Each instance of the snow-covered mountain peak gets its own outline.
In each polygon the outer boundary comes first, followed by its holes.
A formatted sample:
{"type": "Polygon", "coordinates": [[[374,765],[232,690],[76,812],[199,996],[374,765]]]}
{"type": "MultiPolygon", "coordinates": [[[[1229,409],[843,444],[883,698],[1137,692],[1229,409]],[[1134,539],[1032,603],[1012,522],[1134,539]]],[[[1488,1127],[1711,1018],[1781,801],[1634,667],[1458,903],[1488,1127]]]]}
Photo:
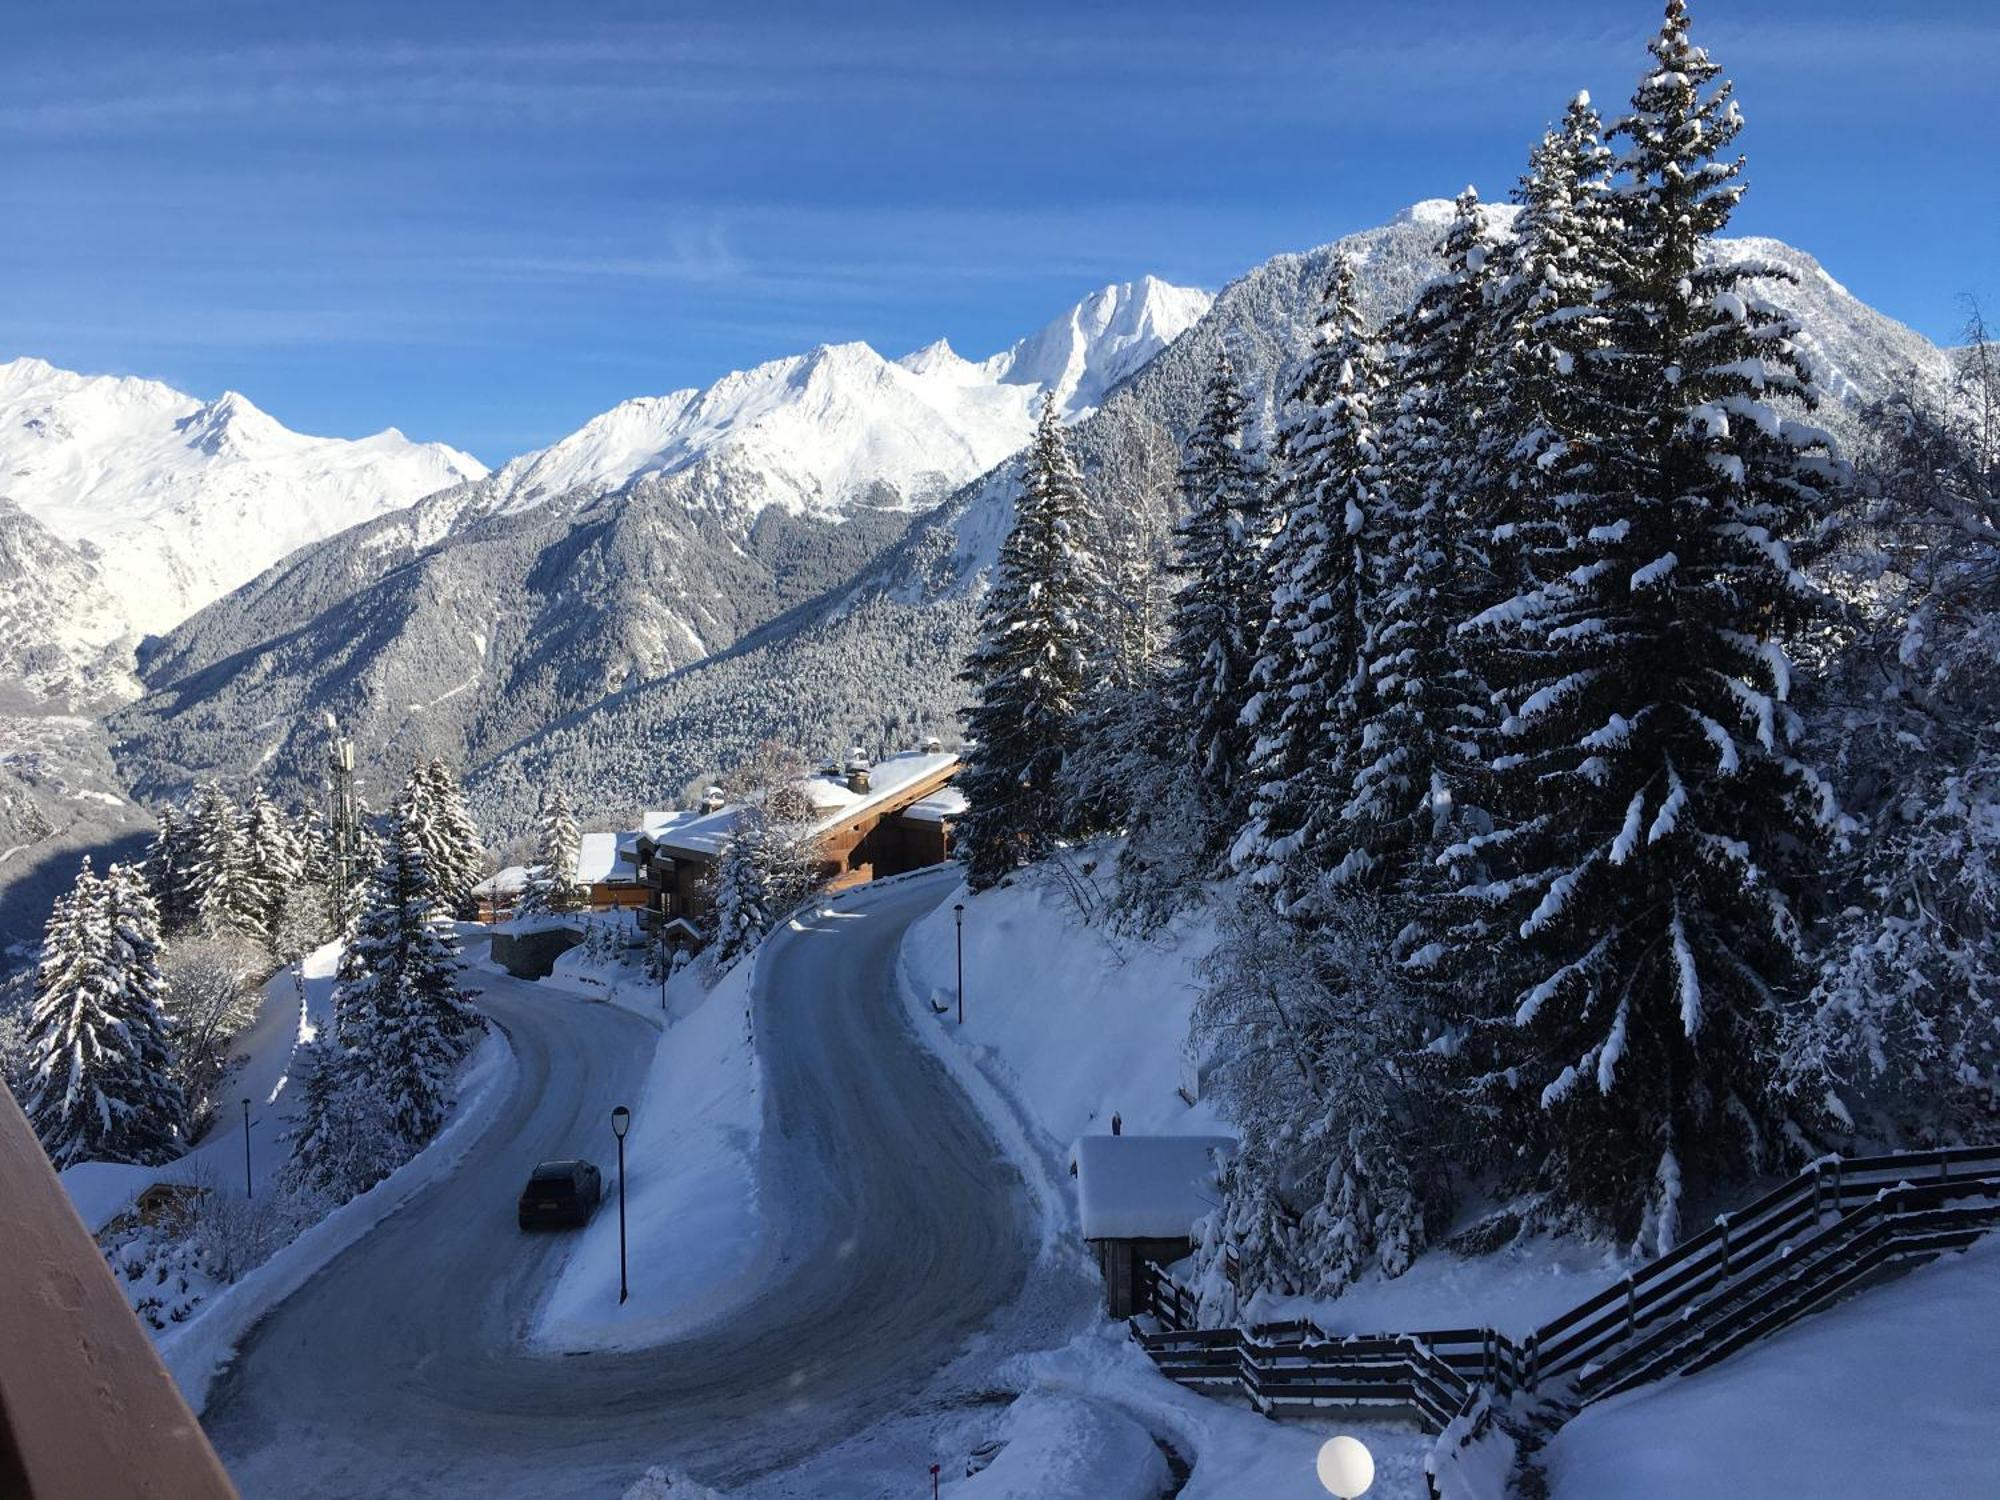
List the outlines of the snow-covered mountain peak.
{"type": "Polygon", "coordinates": [[[942,339],[892,362],[863,342],[832,343],[726,375],[707,388],[625,401],[546,449],[513,459],[495,475],[482,513],[513,513],[579,490],[606,493],[645,477],[671,474],[704,462],[726,477],[731,503],[746,518],[773,504],[803,515],[838,516],[857,500],[879,506],[884,485],[911,507],[999,462],[1027,441],[1043,391],[1053,391],[1066,417],[1077,418],[1207,311],[1208,295],[1149,278],[1102,288],[1033,336],[979,364],[963,359],[942,339]]]}
{"type": "Polygon", "coordinates": [[[132,633],[162,632],[297,548],[451,485],[485,475],[477,460],[440,444],[418,444],[391,432],[353,441],[296,434],[236,391],[206,402],[159,382],[130,376],[90,376],[60,369],[39,358],[20,358],[0,366],[0,491],[66,544],[97,549],[107,588],[132,633]]]}
{"type": "Polygon", "coordinates": [[[1062,414],[1072,421],[1095,407],[1112,387],[1143,365],[1206,312],[1213,298],[1201,290],[1178,287],[1148,275],[1135,282],[1113,284],[1097,290],[1065,314],[989,363],[999,380],[1011,385],[1028,385],[1053,394],[1062,414]]]}
{"type": "Polygon", "coordinates": [[[982,378],[983,366],[960,356],[943,337],[903,356],[895,362],[904,369],[921,376],[939,376],[965,381],[975,381],[982,378]]]}

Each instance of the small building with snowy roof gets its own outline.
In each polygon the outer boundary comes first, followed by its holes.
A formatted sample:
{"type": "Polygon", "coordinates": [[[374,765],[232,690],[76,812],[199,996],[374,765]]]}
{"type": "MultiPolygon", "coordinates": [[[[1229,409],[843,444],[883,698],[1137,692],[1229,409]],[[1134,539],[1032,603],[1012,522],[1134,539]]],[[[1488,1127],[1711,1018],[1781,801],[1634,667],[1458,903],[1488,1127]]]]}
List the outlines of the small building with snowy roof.
{"type": "Polygon", "coordinates": [[[512,915],[527,887],[529,872],[526,866],[515,865],[504,868],[474,885],[471,890],[477,919],[488,924],[504,920],[512,915]]]}
{"type": "Polygon", "coordinates": [[[1143,1267],[1177,1262],[1192,1252],[1194,1225],[1221,1203],[1220,1166],[1234,1155],[1238,1144],[1233,1137],[1210,1135],[1111,1135],[1082,1136],[1074,1144],[1070,1163],[1077,1182],[1082,1235],[1095,1252],[1104,1277],[1108,1315],[1120,1318],[1131,1317],[1143,1302],[1143,1267]]]}

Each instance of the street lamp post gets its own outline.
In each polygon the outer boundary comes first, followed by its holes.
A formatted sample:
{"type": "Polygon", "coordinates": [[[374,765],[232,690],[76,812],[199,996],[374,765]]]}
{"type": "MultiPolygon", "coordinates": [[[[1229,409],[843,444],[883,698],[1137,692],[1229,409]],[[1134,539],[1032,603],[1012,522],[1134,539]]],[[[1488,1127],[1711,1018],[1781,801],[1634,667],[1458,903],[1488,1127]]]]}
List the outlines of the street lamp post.
{"type": "Polygon", "coordinates": [[[660,1001],[663,1014],[667,1009],[668,1001],[667,996],[670,961],[670,952],[663,919],[659,934],[660,942],[659,966],[660,970],[660,1001]]]}
{"type": "Polygon", "coordinates": [[[244,1154],[246,1185],[246,1200],[253,1195],[251,1148],[250,1143],[250,1099],[246,1097],[241,1100],[243,1115],[244,1154]]]}
{"type": "Polygon", "coordinates": [[[957,1020],[959,1025],[963,1026],[964,1016],[963,949],[963,935],[964,903],[954,903],[957,947],[957,1020]]]}
{"type": "Polygon", "coordinates": [[[618,1168],[620,1268],[620,1305],[628,1299],[626,1237],[625,1153],[624,1144],[630,1121],[630,1109],[619,1105],[612,1111],[612,1128],[617,1141],[618,1168]]]}

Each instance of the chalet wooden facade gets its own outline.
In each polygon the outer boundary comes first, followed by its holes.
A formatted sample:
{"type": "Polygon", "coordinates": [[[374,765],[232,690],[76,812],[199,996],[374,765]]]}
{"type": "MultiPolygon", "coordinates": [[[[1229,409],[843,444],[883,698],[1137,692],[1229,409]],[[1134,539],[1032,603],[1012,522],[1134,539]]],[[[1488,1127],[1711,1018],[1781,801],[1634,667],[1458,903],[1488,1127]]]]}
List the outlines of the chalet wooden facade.
{"type": "MultiPolygon", "coordinates": [[[[938,864],[951,857],[953,825],[966,804],[950,784],[962,765],[957,754],[932,749],[892,756],[876,763],[854,754],[841,765],[827,767],[800,788],[817,815],[811,828],[820,854],[819,877],[830,891],[938,864]]],[[[714,872],[742,809],[725,803],[714,789],[704,807],[686,812],[652,815],[620,850],[645,894],[640,922],[675,945],[694,946],[711,906],[714,872]]]]}

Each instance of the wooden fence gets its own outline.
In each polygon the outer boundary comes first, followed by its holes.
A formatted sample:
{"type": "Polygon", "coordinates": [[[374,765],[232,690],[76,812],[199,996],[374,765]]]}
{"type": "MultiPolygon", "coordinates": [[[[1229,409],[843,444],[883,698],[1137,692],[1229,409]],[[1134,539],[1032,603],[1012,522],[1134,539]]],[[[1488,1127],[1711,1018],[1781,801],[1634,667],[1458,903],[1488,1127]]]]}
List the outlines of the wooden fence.
{"type": "Polygon", "coordinates": [[[1197,1298],[1162,1269],[1151,1267],[1142,1303],[1154,1326],[1132,1330],[1165,1375],[1191,1388],[1240,1391],[1267,1414],[1335,1406],[1404,1416],[1445,1437],[1434,1463],[1491,1434],[1490,1409],[1525,1397],[1546,1425],[1558,1424],[1585,1404],[1673,1373],[1702,1369],[1897,1266],[1962,1248],[2000,1223],[2000,1145],[1856,1158],[1827,1158],[1518,1341],[1495,1330],[1479,1328],[1331,1338],[1309,1320],[1221,1329],[1196,1328],[1197,1298]]]}

